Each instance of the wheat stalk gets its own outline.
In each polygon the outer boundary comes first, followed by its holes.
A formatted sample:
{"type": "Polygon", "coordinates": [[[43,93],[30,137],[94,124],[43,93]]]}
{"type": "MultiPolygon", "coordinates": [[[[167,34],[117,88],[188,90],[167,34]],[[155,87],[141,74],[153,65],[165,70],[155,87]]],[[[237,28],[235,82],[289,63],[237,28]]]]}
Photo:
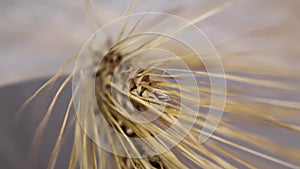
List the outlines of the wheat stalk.
{"type": "MultiPolygon", "coordinates": [[[[92,66],[86,68],[95,78],[95,88],[94,92],[99,110],[113,132],[107,126],[100,128],[91,126],[96,139],[91,139],[80,125],[91,124],[96,124],[100,115],[92,106],[86,105],[84,113],[90,115],[81,122],[70,114],[75,95],[70,100],[61,128],[47,168],[54,169],[68,127],[75,128],[73,147],[70,155],[69,168],[117,168],[122,169],[155,168],[167,169],[182,168],[257,168],[267,163],[271,163],[277,166],[291,168],[298,168],[300,156],[299,148],[276,142],[266,136],[243,129],[239,124],[265,125],[298,135],[300,131],[299,125],[288,122],[287,117],[298,117],[300,104],[296,102],[250,95],[246,92],[249,87],[257,90],[282,91],[292,91],[297,90],[293,84],[280,81],[264,80],[260,78],[230,73],[226,74],[227,80],[233,82],[228,86],[227,99],[223,117],[209,141],[199,145],[198,138],[200,134],[209,135],[206,131],[201,131],[207,117],[207,109],[218,109],[216,105],[211,105],[211,98],[218,99],[224,97],[224,93],[217,91],[211,96],[212,91],[208,77],[223,78],[222,74],[207,72],[203,65],[191,66],[196,68],[192,70],[176,68],[165,68],[166,64],[176,62],[176,59],[167,59],[163,57],[156,57],[144,67],[136,70],[134,65],[144,62],[143,50],[166,44],[169,40],[160,35],[145,37],[135,33],[147,14],[144,14],[133,26],[129,26],[130,16],[125,22],[119,31],[116,39],[104,54],[100,47],[94,48],[92,41],[90,46],[92,66]],[[158,135],[173,124],[177,128],[169,135],[137,143],[128,138],[146,138],[158,135]],[[163,151],[166,144],[174,144],[173,136],[183,134],[190,124],[195,124],[185,137],[169,151],[163,151]],[[126,117],[133,117],[141,120],[145,120],[155,115],[159,115],[157,121],[150,123],[136,123],[126,117]],[[196,77],[198,85],[183,84],[177,85],[176,80],[187,81],[192,80],[187,76],[191,73],[196,77]],[[112,152],[108,152],[97,145],[105,135],[105,141],[110,144],[112,152]],[[121,81],[114,81],[113,76],[118,67],[119,80],[125,79],[129,80],[127,86],[120,87],[121,81]],[[187,100],[189,104],[182,109],[181,99],[187,100]],[[199,101],[192,91],[198,91],[202,97],[199,101]],[[135,108],[141,114],[134,114],[127,108],[135,108]],[[182,122],[175,124],[178,115],[182,114],[182,122]],[[99,55],[103,56],[103,61],[99,64],[96,59],[99,55]],[[142,156],[150,153],[163,152],[152,156],[142,156]],[[117,98],[111,93],[112,89],[117,93],[117,98]],[[123,152],[126,156],[117,155],[119,151],[123,152]],[[167,74],[163,71],[172,71],[172,75],[167,74]],[[150,94],[155,91],[159,92],[155,96],[150,94]],[[194,109],[194,106],[200,106],[199,110],[194,109]],[[132,158],[132,154],[141,156],[132,158]],[[124,96],[130,98],[124,101],[124,96]],[[196,113],[196,120],[192,117],[196,113]],[[119,68],[122,62],[123,68],[119,68]]],[[[47,124],[54,106],[61,92],[79,71],[74,71],[64,81],[54,97],[47,111],[36,132],[34,139],[34,146],[39,145],[44,129],[47,124]]],[[[210,10],[204,14],[195,18],[191,23],[197,23],[225,8],[228,4],[226,3],[210,10]]],[[[23,104],[22,109],[30,102],[45,88],[63,74],[63,68],[23,104]]],[[[129,4],[128,15],[132,14],[138,4],[138,0],[129,4]]],[[[182,52],[181,57],[185,60],[195,54],[190,52],[182,52]]],[[[177,28],[172,34],[187,30],[187,26],[177,28]]],[[[228,53],[220,56],[230,57],[244,55],[228,53]]],[[[160,26],[165,21],[156,21],[154,28],[160,26]]],[[[86,96],[92,101],[93,95],[86,96]]],[[[268,74],[258,76],[270,77],[268,74]]],[[[76,59],[74,56],[68,63],[76,59]]],[[[37,152],[37,149],[33,149],[33,154],[37,152]]],[[[87,2],[89,10],[92,7],[87,2]]]]}

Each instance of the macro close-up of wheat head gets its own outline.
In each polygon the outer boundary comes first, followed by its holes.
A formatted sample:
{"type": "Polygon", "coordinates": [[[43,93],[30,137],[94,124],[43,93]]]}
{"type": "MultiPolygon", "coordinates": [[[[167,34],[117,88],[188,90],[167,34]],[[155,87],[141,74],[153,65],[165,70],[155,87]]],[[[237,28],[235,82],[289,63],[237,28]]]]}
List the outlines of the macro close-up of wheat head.
{"type": "Polygon", "coordinates": [[[22,1],[0,1],[2,13],[0,27],[1,45],[0,70],[1,112],[1,145],[0,168],[57,169],[178,169],[252,168],[267,169],[300,168],[300,20],[300,0],[283,1],[277,0],[134,0],[104,0],[22,1]]]}

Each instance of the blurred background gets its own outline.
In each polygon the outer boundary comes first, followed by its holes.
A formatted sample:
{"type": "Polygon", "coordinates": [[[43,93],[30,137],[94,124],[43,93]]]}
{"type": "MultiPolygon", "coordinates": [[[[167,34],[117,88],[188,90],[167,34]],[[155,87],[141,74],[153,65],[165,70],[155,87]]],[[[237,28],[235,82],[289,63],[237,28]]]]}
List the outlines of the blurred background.
{"type": "Polygon", "coordinates": [[[77,54],[87,38],[90,36],[91,32],[87,23],[83,7],[82,6],[83,2],[66,0],[60,1],[43,0],[41,1],[32,0],[26,1],[13,0],[5,1],[6,0],[0,2],[1,14],[0,35],[1,39],[0,44],[1,49],[0,60],[0,86],[47,75],[53,74],[62,63],[68,58],[77,54]]]}
{"type": "MultiPolygon", "coordinates": [[[[66,59],[78,54],[82,46],[95,29],[104,24],[125,14],[128,0],[113,0],[109,1],[101,0],[91,0],[89,6],[86,0],[64,0],[60,1],[42,0],[39,1],[35,0],[21,1],[17,0],[2,0],[0,6],[1,11],[0,38],[0,86],[20,81],[53,74],[66,59]],[[100,24],[95,21],[97,19],[100,24]]],[[[299,70],[297,62],[291,62],[290,57],[294,60],[299,58],[295,55],[299,53],[300,29],[299,17],[300,13],[298,9],[300,2],[297,0],[290,0],[288,4],[278,0],[264,0],[259,2],[248,0],[236,1],[231,7],[225,8],[215,15],[205,17],[202,21],[197,24],[212,41],[216,46],[223,60],[224,64],[228,71],[239,69],[241,64],[250,71],[267,71],[271,70],[281,74],[284,71],[278,69],[282,68],[289,69],[289,74],[296,75],[299,70]],[[227,54],[234,52],[249,52],[248,57],[227,57],[227,54]],[[274,51],[272,54],[265,52],[255,53],[255,57],[250,51],[260,51],[265,50],[274,51]],[[243,62],[237,65],[234,61],[243,62]],[[221,46],[224,42],[226,46],[221,46]],[[256,66],[252,67],[255,62],[256,66]]],[[[152,11],[161,12],[166,12],[178,15],[191,21],[193,19],[219,6],[222,8],[227,1],[215,0],[211,1],[201,0],[200,1],[192,0],[185,1],[181,0],[175,2],[168,0],[164,0],[158,3],[144,0],[140,0],[135,12],[147,11],[150,7],[152,11]]]]}

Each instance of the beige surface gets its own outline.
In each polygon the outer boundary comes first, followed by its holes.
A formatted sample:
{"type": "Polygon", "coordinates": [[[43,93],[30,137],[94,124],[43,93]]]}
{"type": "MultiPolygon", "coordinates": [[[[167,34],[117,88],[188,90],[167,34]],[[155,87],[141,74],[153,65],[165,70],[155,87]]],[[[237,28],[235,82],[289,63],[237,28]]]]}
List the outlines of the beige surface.
{"type": "Polygon", "coordinates": [[[78,1],[62,0],[64,1],[53,1],[49,0],[43,1],[24,1],[13,0],[9,1],[1,1],[0,4],[1,17],[0,30],[0,49],[0,85],[10,83],[54,73],[57,69],[59,65],[71,56],[76,55],[91,32],[88,27],[82,7],[82,4],[78,1]]]}
{"type": "MultiPolygon", "coordinates": [[[[53,74],[66,59],[77,54],[80,50],[84,43],[92,33],[89,23],[86,16],[86,7],[83,0],[70,0],[54,1],[48,0],[36,1],[28,0],[30,1],[9,0],[11,1],[0,1],[1,20],[0,27],[0,86],[11,83],[46,75],[53,74]]],[[[204,20],[197,25],[205,32],[215,45],[225,42],[227,47],[218,47],[218,50],[221,55],[226,71],[236,71],[242,69],[252,72],[262,72],[278,73],[283,75],[287,72],[295,76],[299,75],[299,60],[300,28],[299,18],[300,14],[298,9],[300,1],[295,0],[291,0],[287,3],[277,0],[251,1],[247,0],[243,0],[215,15],[204,20]],[[257,51],[263,50],[275,52],[250,55],[245,55],[245,57],[227,57],[226,53],[232,52],[257,51]],[[249,34],[243,37],[241,41],[234,42],[234,38],[248,33],[246,32],[262,29],[255,34],[249,34]]],[[[194,1],[196,0],[185,1],[181,0],[176,2],[168,0],[162,2],[162,5],[158,5],[153,11],[166,11],[173,13],[179,10],[185,10],[180,15],[190,19],[203,13],[208,9],[212,8],[225,1],[218,0],[210,1],[194,1]],[[195,2],[200,2],[199,6],[190,5],[195,2]]],[[[113,19],[123,15],[126,10],[126,0],[113,0],[109,1],[101,0],[91,0],[99,19],[105,23],[113,19]]],[[[139,5],[136,11],[144,11],[151,6],[147,1],[141,0],[139,5]]]]}

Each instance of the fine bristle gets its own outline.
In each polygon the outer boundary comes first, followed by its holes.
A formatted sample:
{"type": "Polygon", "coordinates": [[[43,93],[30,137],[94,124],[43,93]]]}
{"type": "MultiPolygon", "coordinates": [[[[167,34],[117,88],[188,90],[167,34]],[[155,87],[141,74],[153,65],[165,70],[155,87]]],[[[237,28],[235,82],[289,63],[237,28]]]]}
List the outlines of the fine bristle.
{"type": "MultiPolygon", "coordinates": [[[[215,48],[210,46],[211,42],[203,47],[199,44],[195,44],[196,50],[192,50],[179,40],[173,37],[188,37],[192,42],[196,42],[193,32],[193,24],[197,24],[207,18],[217,14],[236,1],[227,1],[208,10],[204,7],[205,13],[191,19],[189,24],[178,23],[166,27],[176,19],[170,16],[153,13],[133,14],[140,2],[136,0],[129,0],[128,9],[125,17],[112,23],[115,27],[105,26],[94,34],[82,51],[80,55],[72,58],[68,63],[76,59],[88,63],[83,69],[76,69],[68,75],[54,96],[45,115],[37,129],[33,139],[32,158],[36,158],[43,133],[57,99],[68,83],[77,82],[67,107],[62,125],[48,165],[48,169],[54,169],[68,127],[74,129],[74,140],[69,163],[69,169],[110,168],[127,169],[154,168],[158,169],[193,168],[257,168],[269,166],[292,168],[299,168],[300,154],[300,148],[292,145],[282,140],[273,140],[269,131],[281,133],[285,136],[300,136],[299,117],[300,103],[286,97],[298,91],[299,79],[286,70],[282,70],[283,77],[272,69],[266,73],[257,73],[250,68],[233,61],[229,65],[227,59],[272,53],[277,51],[258,51],[220,52],[220,60],[224,62],[225,74],[212,68],[207,67],[206,62],[214,61],[215,48]],[[219,111],[223,113],[222,119],[215,114],[210,114],[210,110],[219,111]],[[73,102],[80,102],[74,106],[78,114],[70,114],[73,102]],[[171,36],[152,34],[159,30],[171,36]],[[93,88],[80,84],[92,82],[93,88]],[[201,136],[209,139],[200,144],[201,136]],[[222,84],[222,78],[226,87],[214,87],[222,84]],[[108,34],[108,39],[102,40],[104,34],[108,34]],[[215,104],[224,100],[224,105],[215,104]],[[212,84],[212,78],[216,79],[216,84],[212,84]],[[108,143],[108,147],[102,147],[104,143],[108,143]],[[152,50],[159,47],[164,50],[152,50]],[[173,55],[165,51],[173,52],[173,55]]],[[[226,46],[254,36],[260,36],[266,28],[255,29],[215,46],[217,50],[226,48],[226,46]]],[[[23,104],[21,110],[51,83],[64,74],[62,69],[23,104]]],[[[97,26],[102,25],[95,18],[95,12],[90,2],[86,1],[86,8],[88,12],[96,20],[97,26]]],[[[148,7],[150,11],[159,5],[159,1],[148,7]]],[[[293,52],[288,49],[283,49],[279,52],[293,52]]],[[[178,15],[187,11],[183,10],[178,15]]]]}

